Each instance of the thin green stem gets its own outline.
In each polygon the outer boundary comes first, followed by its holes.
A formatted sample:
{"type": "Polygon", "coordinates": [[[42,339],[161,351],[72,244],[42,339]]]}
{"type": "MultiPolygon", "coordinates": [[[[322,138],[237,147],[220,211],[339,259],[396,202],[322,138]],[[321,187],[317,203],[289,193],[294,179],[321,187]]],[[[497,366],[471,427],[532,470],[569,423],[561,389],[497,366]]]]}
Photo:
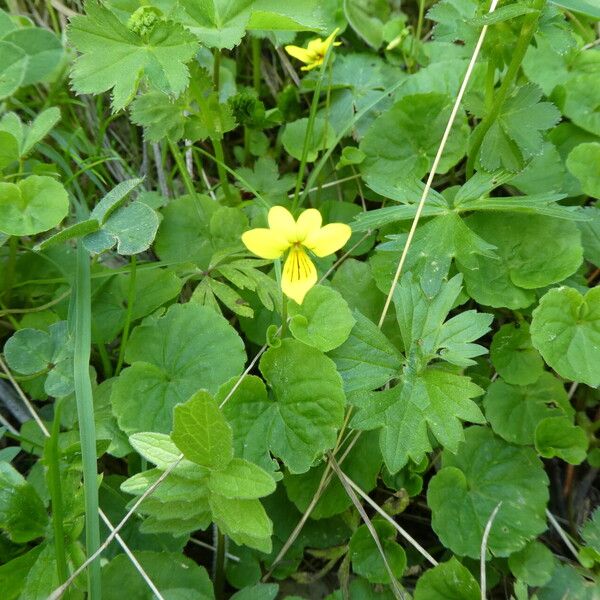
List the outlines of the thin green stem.
{"type": "MultiPolygon", "coordinates": [[[[96,442],[92,389],[89,371],[91,344],[91,291],[89,255],[80,241],[77,250],[77,266],[75,288],[74,313],[71,317],[71,321],[74,326],[74,383],[79,425],[82,458],[86,521],[86,549],[88,556],[94,554],[100,545],[99,510],[97,481],[96,442]]],[[[88,566],[88,600],[101,600],[100,562],[99,557],[88,566]]]]}
{"type": "Polygon", "coordinates": [[[135,255],[131,255],[131,267],[128,292],[126,317],[121,338],[119,353],[115,374],[118,375],[121,371],[124,359],[125,350],[129,335],[133,312],[133,308],[135,300],[137,265],[137,260],[135,255]]]}
{"type": "Polygon", "coordinates": [[[411,67],[416,63],[415,55],[421,39],[423,24],[424,20],[425,4],[425,0],[419,0],[418,14],[416,30],[411,44],[411,48],[410,57],[411,67]]]}
{"type": "Polygon", "coordinates": [[[231,202],[232,198],[231,191],[227,177],[227,173],[223,166],[225,162],[224,152],[221,140],[217,138],[211,138],[216,159],[217,169],[222,189],[227,201],[231,202]]]}
{"type": "Polygon", "coordinates": [[[513,52],[511,61],[501,85],[495,95],[491,108],[473,133],[473,137],[466,168],[468,179],[473,175],[475,163],[485,136],[498,117],[505,101],[519,72],[523,60],[537,26],[541,12],[547,0],[534,0],[533,7],[537,11],[525,16],[521,31],[513,52]]]}
{"type": "Polygon", "coordinates": [[[495,77],[496,67],[492,59],[488,59],[486,75],[485,84],[485,107],[488,112],[492,109],[494,98],[495,81],[495,77]]]}
{"type": "Polygon", "coordinates": [[[251,39],[252,61],[252,76],[253,86],[259,97],[260,97],[261,80],[261,42],[260,38],[252,37],[251,39]]]}
{"type": "Polygon", "coordinates": [[[109,355],[106,348],[106,344],[102,343],[98,343],[97,347],[101,362],[105,379],[110,379],[113,375],[113,371],[112,366],[109,355]]]}
{"type": "Polygon", "coordinates": [[[176,144],[170,140],[168,141],[170,152],[175,160],[176,164],[184,183],[186,190],[192,197],[196,198],[196,191],[192,180],[190,176],[179,148],[176,144]]]}
{"type": "Polygon", "coordinates": [[[62,408],[62,400],[58,399],[55,403],[54,408],[54,418],[50,438],[47,438],[45,449],[46,460],[48,469],[48,485],[51,497],[52,517],[52,522],[54,537],[54,544],[56,560],[56,568],[60,585],[67,579],[68,575],[67,558],[65,548],[65,537],[63,523],[64,518],[62,493],[60,473],[60,466],[58,440],[60,431],[60,420],[62,408]]]}

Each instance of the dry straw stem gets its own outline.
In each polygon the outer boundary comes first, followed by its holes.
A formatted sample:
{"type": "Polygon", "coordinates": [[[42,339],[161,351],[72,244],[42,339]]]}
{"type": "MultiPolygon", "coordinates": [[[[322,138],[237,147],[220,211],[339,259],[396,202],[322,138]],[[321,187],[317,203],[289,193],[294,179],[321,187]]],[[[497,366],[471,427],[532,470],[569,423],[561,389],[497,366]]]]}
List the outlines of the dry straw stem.
{"type": "Polygon", "coordinates": [[[481,600],[486,600],[486,570],[485,561],[488,540],[494,520],[502,504],[501,500],[492,512],[487,522],[483,533],[480,552],[480,582],[481,600]]]}
{"type": "MultiPolygon", "coordinates": [[[[152,581],[126,544],[122,538],[117,533],[111,522],[103,511],[99,509],[99,515],[111,532],[115,534],[116,539],[124,551],[147,584],[159,600],[165,600],[152,581]]],[[[14,378],[0,356],[0,366],[24,403],[32,417],[38,425],[43,434],[46,438],[50,438],[50,433],[43,422],[14,378]]],[[[11,425],[7,422],[7,428],[17,433],[11,425]]]]}
{"type": "Polygon", "coordinates": [[[331,453],[328,454],[329,463],[339,478],[346,492],[355,506],[361,517],[368,529],[379,551],[390,580],[391,586],[395,597],[404,600],[406,597],[399,585],[389,564],[377,533],[372,523],[367,514],[346,478],[342,472],[337,462],[331,453]]]}

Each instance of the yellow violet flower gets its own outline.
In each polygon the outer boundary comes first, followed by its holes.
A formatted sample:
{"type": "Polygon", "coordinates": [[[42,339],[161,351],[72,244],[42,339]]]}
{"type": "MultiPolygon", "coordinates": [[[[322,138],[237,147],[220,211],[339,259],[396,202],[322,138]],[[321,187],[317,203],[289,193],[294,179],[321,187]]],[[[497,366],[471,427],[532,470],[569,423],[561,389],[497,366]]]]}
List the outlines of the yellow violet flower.
{"type": "Polygon", "coordinates": [[[319,211],[315,209],[304,210],[296,221],[290,212],[282,206],[274,206],[269,210],[268,217],[269,228],[254,228],[242,234],[242,241],[253,254],[265,259],[278,259],[289,249],[289,253],[284,265],[282,275],[282,289],[285,295],[301,304],[306,294],[317,283],[317,270],[304,249],[308,249],[318,257],[322,257],[332,254],[344,246],[350,237],[352,228],[342,223],[332,223],[322,227],[322,217],[319,211]]]}
{"type": "Polygon", "coordinates": [[[309,71],[321,65],[330,46],[338,46],[342,43],[333,41],[340,29],[336,28],[330,36],[324,41],[320,38],[312,40],[308,43],[307,48],[303,48],[295,45],[288,45],[284,47],[288,54],[306,64],[300,69],[304,71],[309,71]]]}

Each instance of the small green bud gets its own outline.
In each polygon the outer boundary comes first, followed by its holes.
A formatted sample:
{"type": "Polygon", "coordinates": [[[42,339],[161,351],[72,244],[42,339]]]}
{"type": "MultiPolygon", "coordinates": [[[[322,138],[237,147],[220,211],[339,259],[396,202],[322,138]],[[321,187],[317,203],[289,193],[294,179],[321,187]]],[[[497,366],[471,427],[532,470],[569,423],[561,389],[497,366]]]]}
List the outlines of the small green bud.
{"type": "Polygon", "coordinates": [[[127,24],[128,29],[141,37],[147,37],[151,32],[154,27],[159,20],[162,14],[160,10],[154,7],[146,6],[140,6],[129,18],[127,24]]]}

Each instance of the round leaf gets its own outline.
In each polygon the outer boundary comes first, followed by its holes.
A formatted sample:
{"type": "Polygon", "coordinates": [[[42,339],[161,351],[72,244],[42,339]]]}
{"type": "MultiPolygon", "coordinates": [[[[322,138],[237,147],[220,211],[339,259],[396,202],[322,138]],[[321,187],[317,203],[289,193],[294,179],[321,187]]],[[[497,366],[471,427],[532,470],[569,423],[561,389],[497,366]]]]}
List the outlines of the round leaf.
{"type": "Polygon", "coordinates": [[[574,411],[570,405],[567,394],[562,383],[549,372],[544,372],[537,381],[527,386],[515,386],[498,379],[489,386],[484,401],[486,417],[490,423],[494,431],[508,442],[521,445],[533,445],[536,426],[545,418],[557,416],[572,415],[574,411]]]}
{"type": "Polygon", "coordinates": [[[307,295],[301,306],[294,302],[289,303],[289,313],[291,317],[290,330],[294,337],[308,345],[313,346],[324,352],[330,351],[344,343],[348,338],[355,323],[355,320],[347,304],[339,292],[333,289],[322,286],[315,286],[307,295]]]}
{"type": "Polygon", "coordinates": [[[260,360],[260,370],[272,388],[277,401],[269,410],[269,421],[264,422],[272,452],[284,461],[292,473],[302,473],[307,471],[315,460],[335,445],[337,429],[343,424],[345,399],[342,387],[342,381],[333,362],[320,351],[294,339],[284,339],[280,347],[269,349],[260,360]]]}
{"type": "MultiPolygon", "coordinates": [[[[370,532],[366,525],[362,525],[354,533],[351,539],[349,548],[353,571],[373,583],[390,584],[390,578],[380,553],[370,532]]],[[[391,570],[396,578],[401,578],[406,566],[406,555],[402,547],[395,542],[396,530],[390,523],[381,519],[374,519],[372,523],[378,536],[391,570]]]]}
{"type": "Polygon", "coordinates": [[[533,383],[538,380],[544,369],[544,363],[540,355],[531,342],[529,324],[525,322],[518,324],[505,324],[494,335],[490,348],[490,358],[497,372],[509,384],[527,385],[533,383]]]}
{"type": "Polygon", "coordinates": [[[509,566],[512,572],[519,580],[523,581],[530,586],[540,586],[545,584],[550,580],[556,564],[552,552],[545,546],[537,541],[533,541],[526,546],[520,551],[511,555],[508,560],[509,566]]]}
{"type": "Polygon", "coordinates": [[[479,558],[482,536],[487,522],[498,503],[502,502],[491,529],[488,544],[489,551],[496,556],[506,556],[521,549],[532,539],[546,529],[545,512],[548,496],[548,479],[542,464],[532,449],[512,446],[494,435],[488,428],[472,427],[465,432],[465,442],[460,446],[456,456],[445,450],[442,455],[442,468],[432,479],[429,485],[427,500],[432,512],[432,527],[444,545],[458,555],[479,558]]]}
{"type": "Polygon", "coordinates": [[[60,223],[67,214],[69,205],[67,192],[61,184],[50,177],[32,175],[16,184],[4,182],[0,184],[0,231],[7,234],[20,236],[33,235],[51,229],[60,223]]]}
{"type": "Polygon", "coordinates": [[[480,588],[468,569],[461,564],[453,557],[448,562],[440,564],[424,573],[417,582],[414,595],[414,600],[480,600],[480,588]]]}
{"type": "Polygon", "coordinates": [[[235,331],[224,318],[208,308],[190,304],[178,305],[172,306],[163,317],[156,319],[150,318],[134,329],[127,345],[125,358],[132,366],[122,371],[113,388],[111,401],[120,426],[127,433],[146,431],[171,432],[172,412],[175,405],[186,400],[199,389],[205,389],[214,394],[224,382],[241,373],[246,358],[242,341],[235,331]]]}
{"type": "Polygon", "coordinates": [[[558,457],[571,464],[580,464],[586,458],[588,443],[587,435],[581,427],[572,424],[571,420],[561,416],[547,418],[541,421],[538,425],[535,431],[535,447],[539,454],[545,458],[549,458],[558,457]]]}
{"type": "Polygon", "coordinates": [[[600,169],[597,168],[600,163],[600,143],[581,143],[571,151],[567,159],[566,164],[569,171],[580,181],[583,192],[588,195],[600,199],[600,169]]]}
{"type": "Polygon", "coordinates": [[[584,383],[592,387],[600,385],[600,321],[600,288],[590,289],[584,297],[575,288],[561,287],[551,290],[543,296],[538,306],[533,312],[531,331],[533,345],[539,350],[547,364],[551,366],[558,374],[570,380],[584,383]]]}
{"type": "Polygon", "coordinates": [[[579,231],[574,223],[539,215],[498,214],[491,218],[487,214],[479,213],[467,219],[469,227],[488,242],[496,245],[498,258],[474,255],[475,266],[466,266],[458,259],[459,268],[464,274],[467,291],[479,303],[494,307],[523,308],[528,306],[536,299],[531,290],[562,281],[577,270],[582,261],[582,251],[579,231]]]}
{"type": "Polygon", "coordinates": [[[14,93],[22,83],[26,72],[26,54],[22,49],[10,43],[4,41],[0,41],[0,54],[2,57],[2,61],[0,65],[0,99],[6,98],[14,93]]]}

